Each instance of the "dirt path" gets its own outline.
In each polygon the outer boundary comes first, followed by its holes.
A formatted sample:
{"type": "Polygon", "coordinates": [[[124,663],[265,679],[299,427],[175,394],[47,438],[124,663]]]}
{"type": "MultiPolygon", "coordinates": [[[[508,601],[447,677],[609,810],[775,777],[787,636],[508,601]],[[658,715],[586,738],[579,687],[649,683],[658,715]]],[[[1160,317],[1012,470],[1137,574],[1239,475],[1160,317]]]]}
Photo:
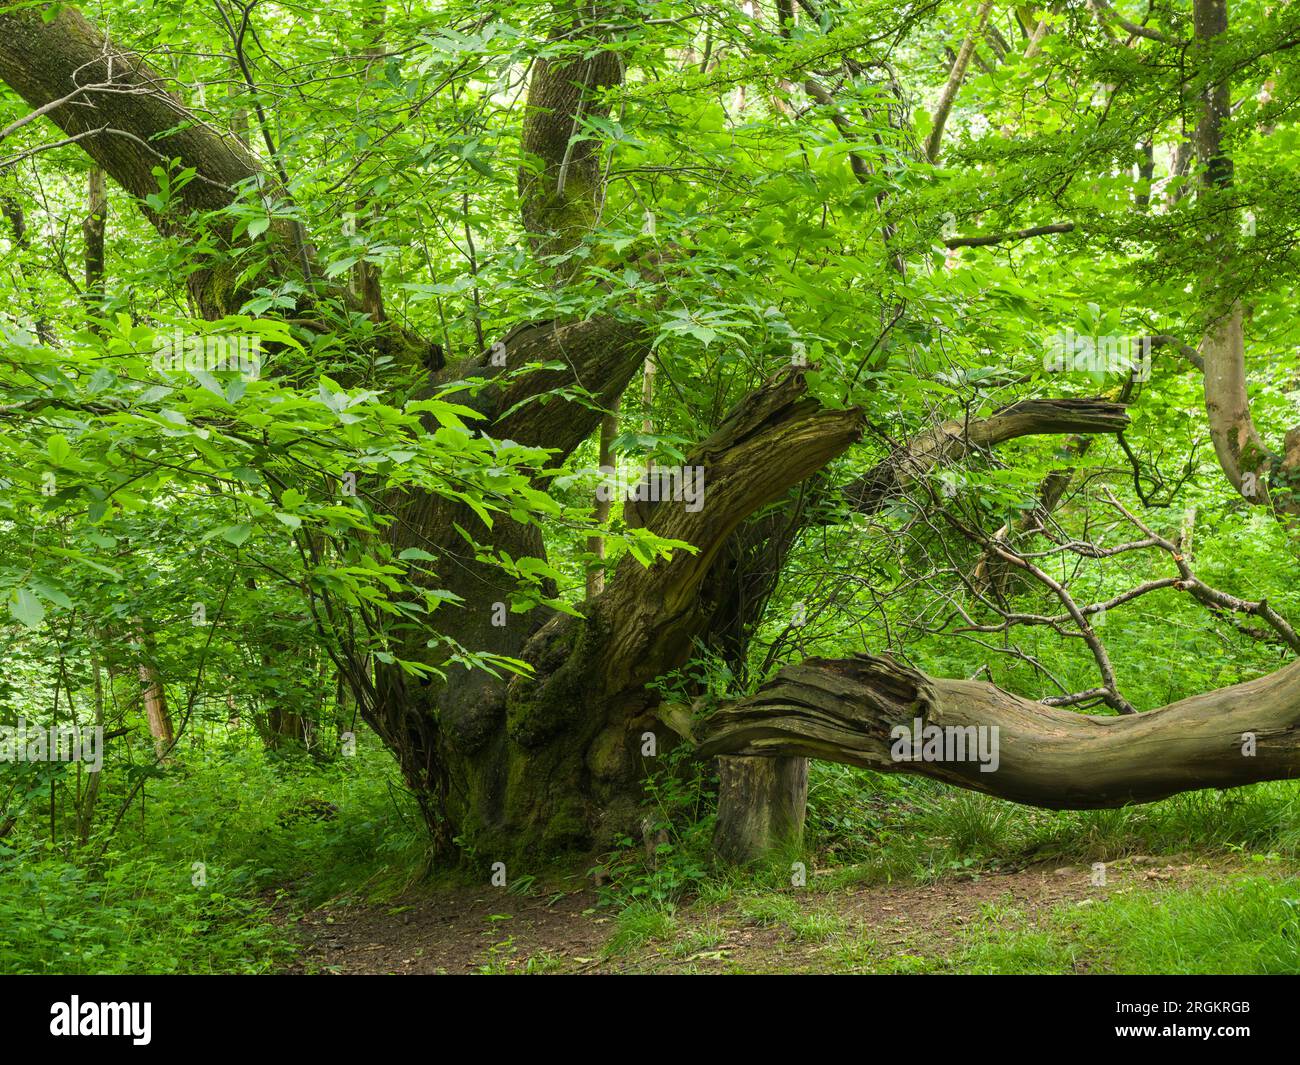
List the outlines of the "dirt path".
{"type": "Polygon", "coordinates": [[[1107,865],[1105,886],[1094,885],[1089,867],[1040,867],[1011,872],[955,877],[927,884],[911,883],[738,895],[720,904],[683,906],[641,937],[624,935],[617,951],[607,949],[620,923],[615,911],[598,908],[595,893],[586,889],[527,897],[492,888],[411,891],[397,903],[327,906],[305,915],[298,926],[302,949],[293,973],[389,974],[719,972],[847,972],[905,966],[907,961],[946,956],[961,945],[966,928],[1014,911],[1035,923],[1060,906],[1090,905],[1115,891],[1159,891],[1219,876],[1226,870],[1205,861],[1136,857],[1107,865]]]}
{"type": "Polygon", "coordinates": [[[528,960],[535,957],[564,959],[563,969],[572,969],[599,956],[613,919],[595,912],[595,895],[584,890],[541,897],[515,895],[499,889],[413,891],[394,904],[326,907],[306,915],[299,926],[304,949],[292,972],[366,974],[460,974],[500,971],[529,971],[528,960]]]}
{"type": "Polygon", "coordinates": [[[685,913],[673,943],[642,952],[631,962],[611,962],[604,972],[657,972],[834,973],[908,970],[906,962],[950,955],[965,945],[964,932],[976,923],[1014,913],[1037,925],[1056,907],[1093,904],[1115,892],[1158,891],[1202,881],[1213,875],[1208,862],[1138,856],[1107,865],[1105,886],[1094,886],[1091,869],[1079,866],[1044,866],[1017,871],[954,877],[927,884],[898,883],[832,891],[783,893],[778,900],[797,902],[797,910],[772,905],[773,895],[741,899],[713,909],[685,913]],[[683,952],[694,934],[702,949],[683,952]]]}

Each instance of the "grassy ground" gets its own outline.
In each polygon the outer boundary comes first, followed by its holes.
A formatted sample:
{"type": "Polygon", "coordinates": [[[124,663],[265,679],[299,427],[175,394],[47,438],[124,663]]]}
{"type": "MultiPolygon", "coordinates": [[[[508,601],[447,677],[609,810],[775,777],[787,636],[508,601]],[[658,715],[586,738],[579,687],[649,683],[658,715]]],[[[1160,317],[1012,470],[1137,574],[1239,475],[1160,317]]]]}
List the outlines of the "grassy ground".
{"type": "Polygon", "coordinates": [[[1068,867],[946,877],[929,885],[897,884],[873,888],[832,888],[802,893],[741,891],[733,898],[669,912],[635,909],[623,913],[606,947],[608,958],[628,958],[627,971],[1064,974],[1081,973],[1292,973],[1300,971],[1300,882],[1280,869],[1243,868],[1238,862],[1165,862],[1141,856],[1108,865],[1106,885],[1094,885],[1090,868],[1068,867]]]}
{"type": "Polygon", "coordinates": [[[7,972],[457,972],[1300,973],[1300,784],[1268,784],[1226,793],[1202,792],[1120,812],[1058,813],[1025,809],[927,782],[882,777],[836,767],[816,767],[812,786],[807,849],[744,872],[713,868],[707,857],[709,822],[683,816],[698,809],[699,792],[680,781],[652,792],[670,841],[648,860],[640,840],[575,867],[513,872],[506,888],[490,886],[487,867],[427,878],[420,827],[382,752],[364,749],[346,763],[270,762],[261,753],[231,746],[148,783],[143,813],[134,805],[108,848],[0,848],[0,970],[7,972]]]}
{"type": "MultiPolygon", "coordinates": [[[[405,796],[392,785],[391,760],[380,751],[359,748],[357,759],[319,767],[307,759],[269,760],[258,748],[212,745],[199,757],[172,766],[142,789],[112,839],[92,835],[87,847],[26,841],[20,833],[0,849],[0,973],[261,973],[277,971],[291,961],[297,949],[292,930],[271,919],[278,907],[310,908],[349,890],[394,891],[416,877],[423,852],[420,831],[405,796]],[[322,811],[321,802],[333,803],[338,811],[322,811]]],[[[122,795],[100,797],[101,823],[115,817],[122,795]]]]}

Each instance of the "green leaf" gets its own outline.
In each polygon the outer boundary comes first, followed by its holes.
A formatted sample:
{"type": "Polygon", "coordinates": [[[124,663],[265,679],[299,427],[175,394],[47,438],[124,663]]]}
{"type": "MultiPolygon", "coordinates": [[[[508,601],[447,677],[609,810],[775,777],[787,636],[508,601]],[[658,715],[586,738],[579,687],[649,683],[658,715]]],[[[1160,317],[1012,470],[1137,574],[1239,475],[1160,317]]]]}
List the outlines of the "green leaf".
{"type": "Polygon", "coordinates": [[[219,530],[219,535],[228,542],[236,546],[241,545],[248,540],[252,530],[249,524],[237,524],[231,526],[227,526],[219,530]]]}
{"type": "Polygon", "coordinates": [[[34,592],[26,588],[16,590],[11,597],[9,605],[9,612],[17,620],[29,629],[35,629],[39,627],[45,615],[45,608],[34,592]]]}
{"type": "Polygon", "coordinates": [[[65,437],[61,435],[52,435],[47,442],[47,454],[52,464],[56,466],[63,466],[72,451],[71,446],[65,437]]]}

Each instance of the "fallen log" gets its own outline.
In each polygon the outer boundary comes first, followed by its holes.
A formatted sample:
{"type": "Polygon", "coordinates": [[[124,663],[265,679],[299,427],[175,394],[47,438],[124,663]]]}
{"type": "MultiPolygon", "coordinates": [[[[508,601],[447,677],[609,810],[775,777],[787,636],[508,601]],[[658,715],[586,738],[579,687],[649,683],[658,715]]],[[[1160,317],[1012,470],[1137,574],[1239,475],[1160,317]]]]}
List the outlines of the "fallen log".
{"type": "Polygon", "coordinates": [[[933,678],[889,658],[860,654],[844,659],[811,659],[785,669],[753,696],[721,707],[701,728],[700,755],[807,756],[888,772],[918,774],[1022,804],[1051,809],[1112,808],[1158,800],[1186,790],[1233,787],[1300,776],[1300,662],[1248,682],[1198,695],[1144,713],[1122,716],[1097,716],[1057,709],[1007,692],[988,682],[933,678]],[[946,739],[962,735],[962,757],[953,758],[950,744],[937,747],[939,758],[930,757],[920,745],[935,725],[946,739]],[[994,758],[979,757],[991,748],[994,758]],[[913,735],[919,725],[927,735],[913,735]]]}

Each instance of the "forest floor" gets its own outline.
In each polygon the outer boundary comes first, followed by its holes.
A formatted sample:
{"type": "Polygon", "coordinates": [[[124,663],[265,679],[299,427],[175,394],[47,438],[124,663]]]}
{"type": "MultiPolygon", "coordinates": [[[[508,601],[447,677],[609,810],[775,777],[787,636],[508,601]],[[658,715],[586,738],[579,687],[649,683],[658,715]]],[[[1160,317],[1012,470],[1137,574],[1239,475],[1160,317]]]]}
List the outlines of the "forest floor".
{"type": "Polygon", "coordinates": [[[1015,954],[1017,970],[1075,973],[1117,971],[1105,951],[1070,933],[1087,911],[1132,903],[1158,907],[1169,894],[1210,890],[1240,876],[1263,872],[1237,857],[1151,857],[1138,855],[1106,864],[1105,885],[1096,886],[1089,866],[1052,863],[1009,871],[959,873],[930,881],[854,885],[844,869],[810,872],[808,887],[765,892],[748,890],[675,907],[602,908],[588,881],[557,882],[549,893],[518,894],[488,887],[412,889],[388,904],[338,902],[296,917],[300,951],[290,972],[331,974],[616,973],[872,973],[1001,971],[986,949],[991,941],[1015,954]]]}

